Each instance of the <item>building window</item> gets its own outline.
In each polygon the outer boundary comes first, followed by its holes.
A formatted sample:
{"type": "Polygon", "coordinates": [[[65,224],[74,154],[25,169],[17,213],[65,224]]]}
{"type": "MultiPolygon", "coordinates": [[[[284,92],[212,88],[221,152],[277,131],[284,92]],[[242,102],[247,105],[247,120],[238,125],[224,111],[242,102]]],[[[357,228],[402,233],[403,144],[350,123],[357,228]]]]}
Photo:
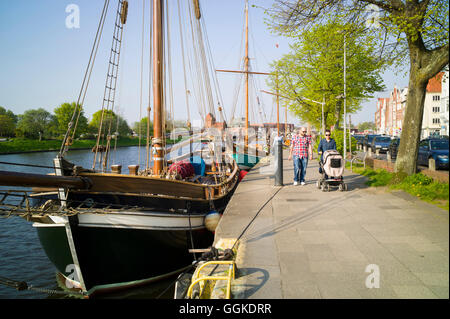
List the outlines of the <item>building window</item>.
{"type": "Polygon", "coordinates": [[[440,96],[438,95],[434,95],[433,97],[433,101],[439,101],[440,100],[440,96]]]}
{"type": "Polygon", "coordinates": [[[432,122],[434,123],[432,124],[440,124],[440,119],[438,118],[433,118],[432,122]]]}
{"type": "Polygon", "coordinates": [[[440,107],[433,107],[432,110],[435,114],[436,113],[440,112],[440,107]]]}

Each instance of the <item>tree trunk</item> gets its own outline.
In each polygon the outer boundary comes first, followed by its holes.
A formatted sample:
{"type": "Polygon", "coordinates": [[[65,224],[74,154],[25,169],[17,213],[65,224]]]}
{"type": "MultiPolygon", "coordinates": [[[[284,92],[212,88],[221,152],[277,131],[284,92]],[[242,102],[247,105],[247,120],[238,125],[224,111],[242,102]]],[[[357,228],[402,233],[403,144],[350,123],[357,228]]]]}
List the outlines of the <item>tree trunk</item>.
{"type": "Polygon", "coordinates": [[[400,141],[399,149],[396,161],[395,168],[395,172],[403,172],[409,175],[416,173],[417,165],[416,165],[421,132],[425,97],[428,80],[419,79],[418,77],[419,67],[412,63],[409,82],[407,102],[407,106],[403,118],[402,131],[400,141]]]}
{"type": "Polygon", "coordinates": [[[395,172],[403,172],[409,175],[416,173],[417,167],[417,159],[421,132],[425,98],[426,94],[426,88],[429,80],[442,70],[443,67],[448,64],[449,59],[448,44],[430,51],[426,50],[421,38],[420,36],[414,40],[408,39],[410,62],[410,72],[408,92],[407,105],[403,119],[401,138],[395,168],[395,172]]]}
{"type": "Polygon", "coordinates": [[[321,125],[322,127],[322,132],[326,132],[324,131],[327,129],[327,125],[328,111],[324,111],[324,116],[323,125],[321,125]]]}

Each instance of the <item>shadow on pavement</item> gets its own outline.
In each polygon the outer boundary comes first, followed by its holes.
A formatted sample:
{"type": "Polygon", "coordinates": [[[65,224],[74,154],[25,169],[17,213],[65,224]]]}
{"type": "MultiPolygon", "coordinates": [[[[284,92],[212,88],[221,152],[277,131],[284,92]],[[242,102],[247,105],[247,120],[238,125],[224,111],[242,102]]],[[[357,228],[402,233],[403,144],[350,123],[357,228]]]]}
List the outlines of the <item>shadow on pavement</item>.
{"type": "Polygon", "coordinates": [[[239,299],[246,299],[256,293],[259,289],[263,287],[268,280],[270,276],[268,271],[264,269],[260,268],[239,268],[238,271],[238,276],[236,279],[233,289],[234,298],[239,299]]]}

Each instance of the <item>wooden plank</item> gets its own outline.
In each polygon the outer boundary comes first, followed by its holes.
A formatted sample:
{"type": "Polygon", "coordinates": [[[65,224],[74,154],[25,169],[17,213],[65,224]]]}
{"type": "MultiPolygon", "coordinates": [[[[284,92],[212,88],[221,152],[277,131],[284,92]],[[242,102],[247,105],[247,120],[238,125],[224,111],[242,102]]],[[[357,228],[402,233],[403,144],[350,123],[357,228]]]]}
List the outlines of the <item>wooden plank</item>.
{"type": "Polygon", "coordinates": [[[145,193],[163,195],[197,198],[204,198],[203,187],[200,185],[186,182],[141,176],[118,175],[110,174],[102,174],[84,173],[80,175],[89,178],[92,182],[92,186],[89,190],[93,192],[113,192],[136,193],[145,193]]]}

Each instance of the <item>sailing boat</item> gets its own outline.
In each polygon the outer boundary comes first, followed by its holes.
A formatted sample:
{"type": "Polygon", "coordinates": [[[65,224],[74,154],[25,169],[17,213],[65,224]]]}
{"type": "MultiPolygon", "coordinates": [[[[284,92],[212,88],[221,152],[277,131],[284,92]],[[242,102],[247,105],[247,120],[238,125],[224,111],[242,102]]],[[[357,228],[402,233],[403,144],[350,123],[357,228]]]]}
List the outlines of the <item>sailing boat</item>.
{"type": "MultiPolygon", "coordinates": [[[[8,209],[21,214],[33,222],[44,250],[59,272],[58,276],[65,286],[79,291],[88,296],[100,293],[144,284],[176,274],[192,264],[193,258],[188,249],[210,247],[214,234],[206,229],[205,218],[212,211],[223,211],[238,183],[239,169],[234,160],[226,154],[218,154],[210,150],[197,152],[192,151],[169,164],[166,157],[164,126],[165,77],[164,56],[164,34],[165,0],[152,0],[152,77],[154,134],[151,147],[153,166],[140,171],[137,165],[129,165],[129,175],[122,174],[120,166],[108,171],[107,160],[112,138],[108,133],[106,148],[99,144],[100,134],[95,149],[94,166],[98,151],[103,166],[101,171],[80,167],[66,160],[64,155],[70,145],[71,124],[59,154],[54,160],[55,175],[26,174],[0,171],[0,186],[44,187],[45,191],[29,193],[24,191],[23,202],[12,208],[4,204],[5,195],[0,203],[0,212],[8,209]]],[[[123,29],[127,19],[128,1],[118,0],[115,28],[106,85],[104,103],[108,105],[114,102],[115,86],[117,82],[120,49],[123,29]]],[[[196,19],[201,19],[198,0],[193,0],[196,19]]],[[[105,14],[104,8],[100,25],[105,14]]],[[[208,136],[206,131],[201,137],[208,136]]]]}
{"type": "MultiPolygon", "coordinates": [[[[244,82],[245,102],[245,115],[244,138],[243,145],[234,144],[233,157],[241,170],[249,170],[259,162],[261,158],[267,155],[267,152],[262,150],[261,144],[252,145],[248,142],[258,136],[258,132],[253,136],[249,137],[249,75],[270,75],[270,73],[256,72],[250,71],[249,67],[250,63],[249,50],[249,9],[248,0],[246,0],[245,5],[245,46],[244,67],[244,71],[222,70],[215,70],[219,72],[243,73],[245,78],[244,82]]],[[[265,142],[269,144],[267,141],[262,141],[265,142]]]]}

